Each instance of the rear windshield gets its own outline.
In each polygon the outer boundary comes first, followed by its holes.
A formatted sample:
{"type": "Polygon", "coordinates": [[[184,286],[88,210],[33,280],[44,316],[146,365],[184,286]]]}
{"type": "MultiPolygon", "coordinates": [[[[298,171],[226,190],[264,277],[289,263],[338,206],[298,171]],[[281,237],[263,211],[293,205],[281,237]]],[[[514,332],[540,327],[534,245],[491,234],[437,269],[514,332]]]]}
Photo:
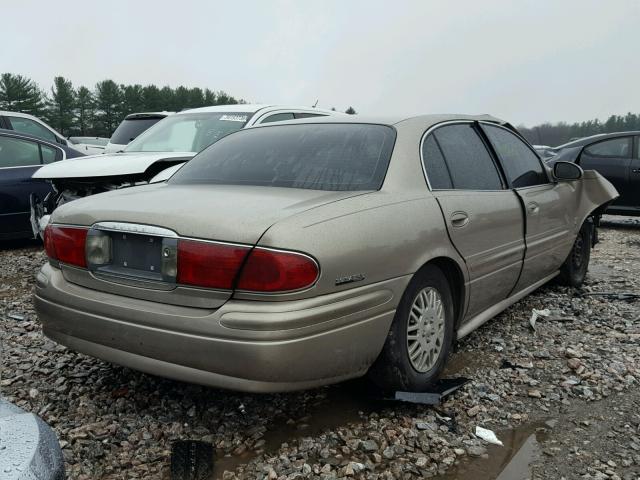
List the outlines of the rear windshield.
{"type": "Polygon", "coordinates": [[[202,112],[198,113],[186,113],[169,116],[142,134],[128,145],[124,151],[128,152],[193,152],[197,153],[227,135],[243,128],[250,117],[251,113],[225,112],[202,112]]]}
{"type": "Polygon", "coordinates": [[[137,137],[143,132],[163,118],[154,117],[156,118],[125,119],[114,132],[109,143],[121,145],[126,145],[137,137]]]}
{"type": "Polygon", "coordinates": [[[390,159],[395,139],[395,130],[388,126],[364,124],[300,124],[256,128],[237,133],[213,145],[192,159],[169,180],[173,184],[221,184],[267,186],[339,191],[375,190],[381,187],[390,159]]]}

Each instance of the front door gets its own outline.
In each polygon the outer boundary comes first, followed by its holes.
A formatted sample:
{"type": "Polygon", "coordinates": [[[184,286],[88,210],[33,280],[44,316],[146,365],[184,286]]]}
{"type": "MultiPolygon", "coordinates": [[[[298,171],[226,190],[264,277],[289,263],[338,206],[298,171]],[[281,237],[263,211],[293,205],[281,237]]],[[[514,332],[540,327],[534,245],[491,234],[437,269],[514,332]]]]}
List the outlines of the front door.
{"type": "Polygon", "coordinates": [[[505,183],[475,125],[471,121],[440,126],[423,140],[422,158],[429,185],[440,206],[452,242],[466,264],[469,276],[469,303],[466,316],[471,317],[505,299],[515,286],[521,270],[524,252],[524,222],[520,200],[514,191],[505,188],[505,183]]]}
{"type": "Polygon", "coordinates": [[[578,198],[574,184],[570,182],[555,183],[551,181],[539,158],[529,146],[509,129],[493,124],[483,123],[482,128],[501,162],[510,187],[520,200],[525,217],[525,236],[526,250],[522,272],[513,293],[518,292],[546,278],[557,271],[568,255],[575,238],[575,234],[579,228],[575,214],[578,210],[576,204],[578,198]]]}
{"type": "Polygon", "coordinates": [[[632,160],[632,137],[617,137],[592,144],[585,147],[580,155],[577,163],[585,170],[595,170],[612,183],[620,195],[613,203],[613,205],[622,206],[631,206],[633,202],[632,199],[633,195],[630,186],[630,175],[632,160]]]}
{"type": "MultiPolygon", "coordinates": [[[[29,236],[31,230],[30,219],[30,194],[34,193],[42,198],[51,190],[50,185],[44,180],[31,179],[32,174],[41,166],[41,152],[39,142],[1,135],[0,140],[0,237],[8,238],[13,237],[29,236]]],[[[52,150],[55,157],[55,151],[50,147],[45,147],[48,155],[52,150]]]]}

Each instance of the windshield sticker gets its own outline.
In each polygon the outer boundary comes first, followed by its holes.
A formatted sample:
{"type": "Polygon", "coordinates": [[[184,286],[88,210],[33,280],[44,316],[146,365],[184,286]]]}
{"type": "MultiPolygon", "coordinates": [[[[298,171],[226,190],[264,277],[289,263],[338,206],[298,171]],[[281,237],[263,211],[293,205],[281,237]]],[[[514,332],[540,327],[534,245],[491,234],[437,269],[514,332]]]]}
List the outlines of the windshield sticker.
{"type": "Polygon", "coordinates": [[[219,119],[223,121],[242,122],[246,122],[247,120],[247,116],[245,115],[222,115],[219,119]]]}

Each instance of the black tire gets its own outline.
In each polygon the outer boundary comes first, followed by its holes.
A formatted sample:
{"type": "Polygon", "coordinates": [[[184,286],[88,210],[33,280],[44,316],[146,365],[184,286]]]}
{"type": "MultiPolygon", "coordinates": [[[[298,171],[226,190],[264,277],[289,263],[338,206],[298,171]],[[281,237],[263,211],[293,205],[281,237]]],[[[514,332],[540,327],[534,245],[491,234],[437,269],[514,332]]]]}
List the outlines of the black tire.
{"type": "Polygon", "coordinates": [[[402,296],[382,352],[369,370],[369,377],[372,382],[384,390],[421,392],[427,390],[432,382],[436,380],[444,368],[452,346],[454,325],[454,312],[451,288],[443,272],[437,266],[429,265],[422,269],[415,275],[402,296]],[[442,302],[444,313],[444,340],[436,362],[432,368],[425,372],[420,372],[413,366],[409,357],[409,348],[407,342],[407,329],[409,321],[410,311],[414,301],[422,290],[429,287],[437,290],[442,302]]]}
{"type": "Polygon", "coordinates": [[[580,287],[584,281],[588,270],[593,234],[593,224],[589,218],[582,226],[577,236],[573,246],[567,258],[560,269],[560,273],[558,277],[558,283],[568,286],[575,287],[580,287]]]}

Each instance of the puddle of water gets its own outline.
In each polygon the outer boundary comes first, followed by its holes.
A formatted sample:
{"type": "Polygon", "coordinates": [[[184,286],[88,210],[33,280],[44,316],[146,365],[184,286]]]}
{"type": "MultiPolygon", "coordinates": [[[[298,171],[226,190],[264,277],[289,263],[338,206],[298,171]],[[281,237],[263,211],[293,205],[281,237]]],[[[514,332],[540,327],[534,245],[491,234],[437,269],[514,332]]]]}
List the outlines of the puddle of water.
{"type": "Polygon", "coordinates": [[[469,377],[473,373],[480,369],[480,368],[489,366],[494,363],[491,358],[482,352],[464,351],[458,351],[450,357],[444,370],[441,376],[444,377],[454,377],[460,375],[462,371],[465,376],[469,377]]]}
{"type": "MultiPolygon", "coordinates": [[[[303,421],[292,424],[286,424],[287,419],[281,419],[282,423],[270,426],[262,438],[265,442],[261,449],[268,453],[277,451],[284,442],[290,443],[301,437],[316,436],[326,431],[350,424],[357,424],[363,421],[360,412],[368,414],[381,409],[390,405],[365,394],[361,383],[355,382],[330,387],[326,397],[305,416],[303,421]],[[299,428],[299,424],[304,424],[306,428],[299,428]]],[[[247,451],[240,455],[225,456],[221,454],[215,459],[213,479],[221,479],[225,470],[234,471],[238,467],[246,464],[258,455],[255,451],[247,451]]]]}
{"type": "Polygon", "coordinates": [[[475,458],[467,457],[461,460],[460,464],[451,468],[445,475],[437,477],[437,480],[528,480],[531,476],[530,464],[540,457],[541,453],[540,442],[544,441],[546,434],[537,431],[543,424],[524,425],[512,430],[497,432],[498,438],[504,443],[503,447],[495,445],[487,445],[488,458],[475,458]]]}

